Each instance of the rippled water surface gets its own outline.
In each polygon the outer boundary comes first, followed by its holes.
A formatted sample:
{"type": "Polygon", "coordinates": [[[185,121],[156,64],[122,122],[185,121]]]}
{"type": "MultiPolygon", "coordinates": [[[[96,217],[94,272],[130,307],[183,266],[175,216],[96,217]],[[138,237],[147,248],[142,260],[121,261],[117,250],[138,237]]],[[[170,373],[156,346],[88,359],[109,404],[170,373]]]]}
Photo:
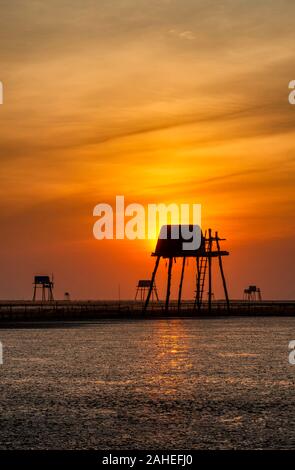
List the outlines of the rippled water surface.
{"type": "Polygon", "coordinates": [[[234,319],[187,319],[102,322],[83,324],[63,324],[50,327],[0,330],[0,337],[4,350],[4,363],[0,368],[1,383],[0,396],[0,449],[90,449],[174,449],[295,448],[295,367],[288,364],[288,342],[295,338],[295,318],[238,318],[234,319]]]}

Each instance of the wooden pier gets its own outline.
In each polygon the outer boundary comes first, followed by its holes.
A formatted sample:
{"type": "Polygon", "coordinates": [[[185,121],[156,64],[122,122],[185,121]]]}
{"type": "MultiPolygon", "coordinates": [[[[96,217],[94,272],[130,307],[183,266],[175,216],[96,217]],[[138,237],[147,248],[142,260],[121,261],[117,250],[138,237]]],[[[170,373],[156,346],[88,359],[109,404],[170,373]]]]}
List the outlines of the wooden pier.
{"type": "Polygon", "coordinates": [[[149,310],[144,313],[143,306],[143,302],[130,300],[130,301],[56,301],[49,302],[15,301],[0,301],[0,326],[8,322],[53,320],[51,321],[66,320],[91,320],[128,318],[133,319],[179,317],[193,317],[197,318],[204,317],[245,316],[295,316],[295,301],[269,301],[249,302],[241,300],[234,300],[230,301],[230,314],[228,311],[226,301],[220,301],[216,300],[211,302],[211,314],[207,302],[203,302],[202,309],[197,312],[194,307],[194,301],[183,301],[182,310],[179,312],[178,301],[170,301],[169,313],[166,310],[165,302],[151,302],[149,310]]]}

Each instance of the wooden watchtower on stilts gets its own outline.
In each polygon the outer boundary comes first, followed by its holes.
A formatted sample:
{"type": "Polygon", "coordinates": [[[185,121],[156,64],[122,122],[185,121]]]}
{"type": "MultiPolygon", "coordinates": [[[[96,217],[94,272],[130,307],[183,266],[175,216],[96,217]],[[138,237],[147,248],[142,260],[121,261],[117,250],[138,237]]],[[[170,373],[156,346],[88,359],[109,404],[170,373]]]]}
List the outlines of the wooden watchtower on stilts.
{"type": "MultiPolygon", "coordinates": [[[[213,295],[212,286],[212,259],[217,257],[225,296],[227,311],[229,312],[230,305],[226,281],[223,268],[222,257],[230,254],[226,251],[221,251],[220,244],[224,239],[219,238],[217,231],[213,237],[211,228],[203,235],[199,226],[195,226],[191,225],[185,226],[191,234],[194,230],[199,231],[199,240],[198,247],[193,249],[184,249],[184,244],[192,241],[183,237],[182,225],[176,226],[168,225],[162,227],[160,235],[158,239],[155,251],[152,256],[156,257],[156,261],[151,280],[151,285],[153,287],[161,258],[168,260],[167,288],[166,292],[165,311],[168,312],[170,296],[173,261],[178,258],[182,258],[182,265],[180,281],[178,292],[178,310],[181,310],[181,301],[185,267],[187,258],[196,258],[196,289],[194,303],[194,310],[200,310],[202,306],[206,279],[208,279],[208,313],[212,312],[212,299],[213,295]],[[174,227],[178,227],[179,237],[175,238],[175,231],[173,235],[174,227]],[[162,232],[166,233],[166,238],[162,237],[162,232]]],[[[143,310],[147,310],[152,292],[152,288],[150,286],[143,310]]]]}
{"type": "Polygon", "coordinates": [[[146,295],[151,287],[151,293],[151,297],[152,301],[153,301],[155,297],[158,302],[160,300],[159,299],[156,285],[154,284],[151,285],[151,280],[146,280],[140,279],[142,280],[139,280],[137,285],[136,290],[135,300],[137,300],[139,295],[139,297],[142,302],[146,299],[146,295]]]}
{"type": "Polygon", "coordinates": [[[261,289],[255,285],[250,285],[248,288],[244,289],[244,300],[251,301],[262,301],[262,298],[261,289]]]}
{"type": "Polygon", "coordinates": [[[37,289],[41,289],[41,300],[44,301],[52,301],[54,300],[53,293],[53,287],[54,285],[53,280],[51,280],[49,276],[35,276],[33,286],[34,284],[33,295],[33,301],[36,301],[37,289]]]}

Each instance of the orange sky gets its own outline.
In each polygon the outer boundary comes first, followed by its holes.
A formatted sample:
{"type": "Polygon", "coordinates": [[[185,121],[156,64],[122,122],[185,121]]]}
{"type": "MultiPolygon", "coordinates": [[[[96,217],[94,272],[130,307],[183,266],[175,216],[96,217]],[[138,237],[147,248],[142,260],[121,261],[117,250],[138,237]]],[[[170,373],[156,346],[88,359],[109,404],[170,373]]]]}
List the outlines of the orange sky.
{"type": "MultiPolygon", "coordinates": [[[[94,206],[101,202],[114,203],[116,195],[124,194],[128,202],[148,203],[171,202],[202,203],[203,227],[211,226],[226,237],[231,256],[225,262],[231,297],[241,297],[243,287],[257,283],[265,298],[294,298],[294,227],[295,107],[288,103],[288,82],[294,78],[294,4],[291,0],[275,1],[229,0],[225,2],[197,0],[53,0],[49,2],[14,0],[1,6],[1,57],[0,80],[4,83],[5,103],[0,108],[1,130],[0,144],[1,166],[0,204],[1,232],[0,298],[30,298],[33,274],[54,272],[57,296],[62,297],[64,291],[70,291],[73,298],[117,298],[119,283],[123,298],[133,298],[137,279],[149,277],[152,266],[149,243],[144,241],[96,241],[92,234],[94,206]]],[[[184,295],[190,296],[194,285],[188,284],[184,295]]],[[[215,290],[217,298],[221,293],[219,283],[215,290]]]]}

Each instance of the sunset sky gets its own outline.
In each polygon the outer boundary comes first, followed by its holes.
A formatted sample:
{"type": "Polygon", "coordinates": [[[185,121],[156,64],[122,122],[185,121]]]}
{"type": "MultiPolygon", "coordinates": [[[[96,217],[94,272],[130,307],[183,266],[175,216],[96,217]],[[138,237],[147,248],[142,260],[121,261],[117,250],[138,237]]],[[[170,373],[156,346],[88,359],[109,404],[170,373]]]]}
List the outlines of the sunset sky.
{"type": "MultiPolygon", "coordinates": [[[[295,35],[294,31],[295,3],[291,0],[104,0],[2,0],[0,19],[1,64],[0,78],[4,86],[4,103],[0,108],[1,199],[0,204],[1,242],[0,299],[31,298],[33,274],[54,274],[57,298],[62,298],[65,291],[70,291],[72,298],[94,299],[117,298],[120,284],[121,298],[134,298],[137,279],[149,277],[152,269],[151,243],[147,241],[98,241],[93,238],[93,207],[104,201],[114,205],[116,195],[125,195],[126,201],[141,203],[202,203],[203,228],[211,227],[227,239],[225,247],[231,252],[225,266],[231,298],[241,298],[244,287],[252,283],[261,286],[263,298],[295,299],[294,213],[295,141],[295,107],[288,103],[288,83],[294,78],[295,35]]],[[[158,283],[162,295],[165,269],[164,262],[158,283]]],[[[185,297],[192,295],[193,286],[191,280],[186,287],[185,297]]],[[[218,282],[215,293],[218,298],[222,292],[218,282]]],[[[187,276],[193,279],[192,262],[187,276]]]]}

